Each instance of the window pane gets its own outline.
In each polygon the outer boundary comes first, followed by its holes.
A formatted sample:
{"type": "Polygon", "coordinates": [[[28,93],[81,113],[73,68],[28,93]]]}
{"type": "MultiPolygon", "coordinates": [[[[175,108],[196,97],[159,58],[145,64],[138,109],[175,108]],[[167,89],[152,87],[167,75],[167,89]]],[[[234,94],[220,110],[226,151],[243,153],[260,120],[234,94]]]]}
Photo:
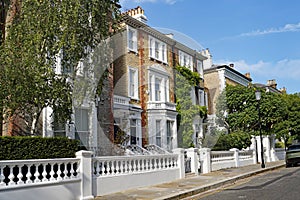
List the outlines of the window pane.
{"type": "Polygon", "coordinates": [[[134,119],[131,119],[130,122],[130,130],[131,140],[131,144],[137,144],[137,132],[136,128],[137,130],[136,123],[137,125],[136,121],[138,120],[134,119]]]}
{"type": "Polygon", "coordinates": [[[155,41],[155,58],[159,59],[159,42],[155,41]]]}
{"type": "Polygon", "coordinates": [[[162,121],[158,120],[156,122],[156,145],[160,147],[161,147],[161,122],[162,121]]]}
{"type": "Polygon", "coordinates": [[[155,80],[155,100],[157,101],[161,101],[161,79],[157,78],[155,80]]]}

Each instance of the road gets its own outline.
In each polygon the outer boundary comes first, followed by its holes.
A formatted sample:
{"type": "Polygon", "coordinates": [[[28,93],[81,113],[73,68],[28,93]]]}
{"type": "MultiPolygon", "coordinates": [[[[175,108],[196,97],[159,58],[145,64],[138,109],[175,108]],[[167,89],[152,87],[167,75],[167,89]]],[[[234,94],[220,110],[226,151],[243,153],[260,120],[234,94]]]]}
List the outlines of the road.
{"type": "Polygon", "coordinates": [[[228,185],[223,188],[221,188],[187,198],[186,200],[190,199],[197,200],[295,200],[300,199],[300,167],[296,167],[292,168],[283,168],[273,171],[259,175],[254,176],[243,180],[236,183],[232,185],[228,185]]]}

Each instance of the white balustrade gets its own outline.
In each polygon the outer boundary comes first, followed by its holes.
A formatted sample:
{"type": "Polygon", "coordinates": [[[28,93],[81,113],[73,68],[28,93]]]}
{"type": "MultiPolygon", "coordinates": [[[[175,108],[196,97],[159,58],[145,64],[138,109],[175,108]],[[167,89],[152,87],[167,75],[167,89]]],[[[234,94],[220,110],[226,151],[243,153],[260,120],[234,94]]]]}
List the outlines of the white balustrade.
{"type": "Polygon", "coordinates": [[[229,161],[233,161],[234,159],[233,154],[234,156],[234,152],[228,151],[211,151],[211,159],[212,163],[220,162],[229,161]]]}
{"type": "Polygon", "coordinates": [[[239,151],[239,159],[240,161],[253,159],[253,151],[249,150],[250,151],[239,151]]]}
{"type": "Polygon", "coordinates": [[[140,173],[150,171],[155,171],[169,169],[178,167],[178,154],[161,154],[159,155],[148,155],[126,156],[115,156],[97,157],[93,158],[93,174],[98,177],[99,176],[113,176],[121,174],[127,174],[140,173]]]}
{"type": "Polygon", "coordinates": [[[126,97],[125,97],[114,95],[113,100],[114,98],[114,104],[129,105],[130,98],[126,97]]]}
{"type": "Polygon", "coordinates": [[[172,110],[176,110],[176,104],[168,102],[148,102],[147,105],[148,103],[147,109],[165,109],[172,110]]]}
{"type": "Polygon", "coordinates": [[[81,159],[73,158],[68,158],[66,159],[52,159],[30,160],[26,160],[0,161],[0,188],[14,186],[33,184],[48,182],[54,182],[63,180],[74,179],[78,179],[80,173],[78,169],[79,164],[81,159]]]}

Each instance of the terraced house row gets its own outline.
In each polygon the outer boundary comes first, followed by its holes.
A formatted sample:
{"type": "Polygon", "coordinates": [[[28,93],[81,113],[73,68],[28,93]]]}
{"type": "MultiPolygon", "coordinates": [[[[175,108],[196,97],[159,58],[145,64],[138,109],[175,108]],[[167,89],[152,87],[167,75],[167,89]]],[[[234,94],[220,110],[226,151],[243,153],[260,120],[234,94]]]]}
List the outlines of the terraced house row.
{"type": "MultiPolygon", "coordinates": [[[[88,74],[81,69],[84,62],[80,63],[78,72],[79,76],[77,81],[84,77],[95,85],[101,83],[102,93],[95,95],[93,90],[89,92],[84,91],[80,104],[74,106],[74,113],[71,120],[65,124],[55,123],[55,115],[51,108],[44,109],[41,119],[41,131],[44,137],[63,136],[80,140],[83,147],[94,151],[98,155],[111,155],[116,153],[120,150],[118,144],[124,145],[132,145],[145,146],[153,144],[166,150],[170,150],[178,147],[178,125],[176,105],[176,72],[175,67],[179,65],[199,74],[201,79],[199,85],[190,87],[190,97],[194,105],[206,106],[208,110],[207,118],[199,117],[194,119],[192,127],[194,146],[200,146],[200,140],[215,124],[215,105],[218,96],[224,89],[227,84],[237,84],[247,86],[252,80],[249,73],[243,74],[235,70],[233,65],[225,65],[217,66],[212,63],[212,57],[208,49],[202,50],[195,50],[173,38],[172,33],[165,34],[147,24],[147,19],[142,8],[138,7],[123,13],[120,33],[113,37],[113,46],[112,51],[106,51],[104,46],[100,48],[103,55],[98,55],[99,59],[109,60],[107,66],[102,63],[92,63],[102,70],[101,74],[95,72],[88,74]],[[105,58],[105,54],[114,59],[105,58]]],[[[68,73],[69,71],[62,66],[58,58],[56,73],[68,73]]],[[[82,90],[87,89],[79,82],[74,84],[82,90]]],[[[97,50],[93,53],[97,56],[97,50]]]]}

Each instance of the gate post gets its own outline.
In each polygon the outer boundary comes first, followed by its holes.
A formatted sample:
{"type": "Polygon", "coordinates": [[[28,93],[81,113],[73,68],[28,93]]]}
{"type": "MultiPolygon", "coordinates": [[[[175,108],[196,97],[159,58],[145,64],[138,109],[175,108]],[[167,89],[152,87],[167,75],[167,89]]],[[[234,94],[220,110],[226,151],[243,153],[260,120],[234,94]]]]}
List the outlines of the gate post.
{"type": "Polygon", "coordinates": [[[87,200],[94,199],[94,197],[92,194],[92,156],[93,152],[89,151],[78,151],[80,152],[76,152],[76,158],[79,158],[80,160],[79,170],[81,181],[81,189],[80,187],[81,193],[80,200],[87,200]]]}

